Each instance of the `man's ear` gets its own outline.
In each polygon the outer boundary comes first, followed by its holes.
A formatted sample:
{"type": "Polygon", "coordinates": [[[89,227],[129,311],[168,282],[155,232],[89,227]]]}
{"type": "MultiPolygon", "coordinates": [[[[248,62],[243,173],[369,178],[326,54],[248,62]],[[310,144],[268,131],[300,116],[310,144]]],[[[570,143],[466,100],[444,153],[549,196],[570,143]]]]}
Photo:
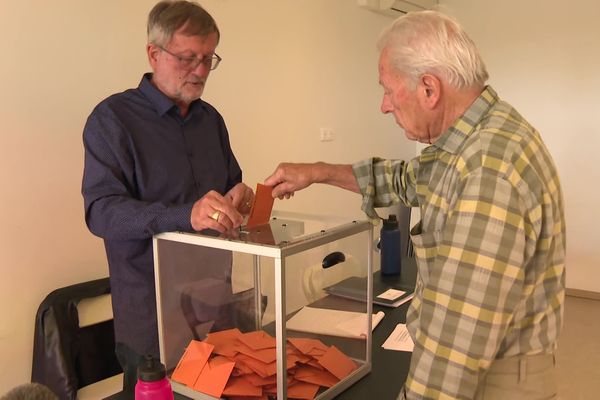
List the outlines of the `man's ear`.
{"type": "Polygon", "coordinates": [[[419,92],[419,97],[422,101],[424,106],[430,109],[436,106],[441,96],[441,92],[442,88],[441,81],[436,76],[429,74],[425,74],[420,77],[419,82],[418,88],[419,92]]]}
{"type": "Polygon", "coordinates": [[[159,47],[151,43],[147,44],[147,54],[149,62],[153,69],[158,61],[158,55],[160,51],[159,47]]]}

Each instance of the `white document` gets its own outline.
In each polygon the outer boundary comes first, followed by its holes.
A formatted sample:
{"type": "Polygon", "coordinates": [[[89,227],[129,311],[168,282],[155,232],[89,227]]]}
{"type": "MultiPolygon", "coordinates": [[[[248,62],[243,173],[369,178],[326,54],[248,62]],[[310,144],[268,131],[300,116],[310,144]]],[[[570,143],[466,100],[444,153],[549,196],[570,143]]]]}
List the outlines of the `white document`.
{"type": "Polygon", "coordinates": [[[400,299],[392,304],[392,307],[396,308],[410,300],[414,297],[414,293],[410,293],[405,297],[400,297],[400,299]]]}
{"type": "Polygon", "coordinates": [[[384,349],[400,351],[413,352],[414,344],[407,329],[405,324],[398,324],[392,333],[383,344],[382,346],[384,349]]]}
{"type": "Polygon", "coordinates": [[[394,301],[402,296],[407,292],[391,288],[375,297],[379,298],[394,301]]]}
{"type": "MultiPolygon", "coordinates": [[[[314,308],[305,306],[286,322],[286,327],[290,330],[353,338],[359,338],[366,339],[367,335],[367,313],[362,313],[328,309],[314,308]]],[[[383,318],[385,314],[381,311],[372,315],[372,328],[374,329],[383,318]]]]}

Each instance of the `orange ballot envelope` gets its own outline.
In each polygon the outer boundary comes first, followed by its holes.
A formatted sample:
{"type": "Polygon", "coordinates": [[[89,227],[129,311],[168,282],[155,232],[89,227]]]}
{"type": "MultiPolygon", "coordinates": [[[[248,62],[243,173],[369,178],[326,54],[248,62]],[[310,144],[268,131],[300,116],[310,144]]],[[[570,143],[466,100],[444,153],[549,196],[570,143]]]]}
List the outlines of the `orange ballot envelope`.
{"type": "Polygon", "coordinates": [[[193,340],[189,344],[170,378],[189,387],[193,387],[195,384],[201,372],[208,360],[214,348],[214,346],[210,344],[193,340]]]}
{"type": "Polygon", "coordinates": [[[265,224],[269,222],[274,200],[272,196],[272,187],[260,184],[257,185],[255,196],[250,215],[247,222],[246,227],[251,227],[265,224]]]}
{"type": "MultiPolygon", "coordinates": [[[[171,378],[199,392],[205,393],[217,398],[224,396],[232,400],[243,399],[266,400],[269,395],[276,395],[277,385],[276,339],[263,330],[244,333],[235,328],[216,332],[211,332],[203,342],[192,340],[187,347],[171,378]],[[221,353],[232,354],[224,358],[221,353]]],[[[287,399],[314,399],[320,389],[332,387],[359,367],[354,361],[334,346],[328,346],[317,339],[289,337],[286,344],[287,362],[287,399]]]]}
{"type": "Polygon", "coordinates": [[[341,380],[343,379],[356,369],[359,368],[354,361],[348,357],[334,346],[332,345],[329,350],[317,361],[337,378],[341,380]]]}
{"type": "Polygon", "coordinates": [[[221,397],[236,363],[231,361],[224,357],[215,357],[207,362],[201,372],[193,388],[199,391],[210,395],[217,398],[221,397]]]}

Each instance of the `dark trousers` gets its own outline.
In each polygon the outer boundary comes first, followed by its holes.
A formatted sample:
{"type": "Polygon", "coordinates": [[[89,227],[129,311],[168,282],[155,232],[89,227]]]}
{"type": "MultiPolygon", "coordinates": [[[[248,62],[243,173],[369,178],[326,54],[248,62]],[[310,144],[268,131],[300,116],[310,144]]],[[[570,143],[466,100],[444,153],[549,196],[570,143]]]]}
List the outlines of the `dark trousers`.
{"type": "Polygon", "coordinates": [[[142,355],[138,354],[128,346],[121,343],[117,343],[115,349],[116,356],[123,370],[124,375],[123,378],[123,393],[128,398],[134,399],[135,387],[137,381],[137,368],[143,358],[142,355]]]}

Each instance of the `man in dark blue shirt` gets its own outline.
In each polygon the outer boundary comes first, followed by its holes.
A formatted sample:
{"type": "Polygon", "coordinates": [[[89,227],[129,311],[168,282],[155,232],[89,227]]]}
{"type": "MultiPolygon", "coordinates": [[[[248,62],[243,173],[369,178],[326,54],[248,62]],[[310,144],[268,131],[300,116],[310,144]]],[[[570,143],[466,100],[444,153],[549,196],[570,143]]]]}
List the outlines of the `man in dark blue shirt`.
{"type": "MultiPolygon", "coordinates": [[[[198,231],[210,229],[222,232],[238,227],[249,210],[254,194],[242,181],[242,173],[230,146],[227,130],[222,117],[212,106],[200,99],[210,71],[217,67],[221,59],[215,52],[219,39],[219,31],[213,18],[196,3],[185,1],[163,2],[157,4],[149,14],[147,54],[153,73],[145,74],[138,87],[109,97],[100,103],[89,117],[84,130],[85,164],[82,188],[85,205],[86,222],[92,233],[104,239],[110,274],[115,327],[116,351],[125,373],[123,389],[130,390],[135,386],[137,365],[142,354],[159,354],[152,246],[152,235],[168,231],[198,231]]],[[[222,271],[223,280],[230,278],[230,271],[222,271]]]]}

